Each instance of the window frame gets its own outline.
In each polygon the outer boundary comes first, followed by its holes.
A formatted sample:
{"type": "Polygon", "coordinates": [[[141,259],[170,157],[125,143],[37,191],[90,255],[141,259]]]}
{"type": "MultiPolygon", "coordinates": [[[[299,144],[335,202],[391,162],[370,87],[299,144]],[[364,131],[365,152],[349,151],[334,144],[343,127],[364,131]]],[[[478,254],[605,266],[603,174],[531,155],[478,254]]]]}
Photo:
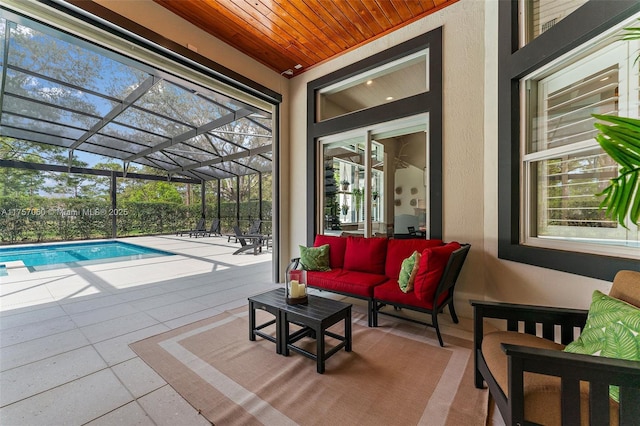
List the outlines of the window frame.
{"type": "Polygon", "coordinates": [[[442,26],[426,33],[307,83],[307,172],[306,177],[307,211],[306,215],[307,227],[306,243],[312,245],[318,231],[316,218],[320,208],[317,190],[318,162],[320,138],[338,133],[346,132],[424,113],[429,113],[429,130],[430,134],[428,143],[429,157],[428,171],[429,175],[430,219],[429,226],[431,238],[442,238],[442,26]],[[317,121],[317,95],[320,90],[425,49],[429,50],[428,71],[429,80],[427,84],[429,91],[366,109],[342,115],[321,121],[317,121]]]}
{"type": "Polygon", "coordinates": [[[622,0],[614,2],[589,1],[542,34],[519,49],[518,22],[518,0],[499,2],[498,79],[498,99],[502,100],[498,106],[498,258],[580,275],[611,281],[617,271],[624,269],[640,270],[640,263],[635,259],[549,248],[527,246],[521,243],[521,216],[523,212],[521,178],[521,115],[520,80],[530,74],[590,40],[640,11],[640,3],[632,0],[622,0]]]}

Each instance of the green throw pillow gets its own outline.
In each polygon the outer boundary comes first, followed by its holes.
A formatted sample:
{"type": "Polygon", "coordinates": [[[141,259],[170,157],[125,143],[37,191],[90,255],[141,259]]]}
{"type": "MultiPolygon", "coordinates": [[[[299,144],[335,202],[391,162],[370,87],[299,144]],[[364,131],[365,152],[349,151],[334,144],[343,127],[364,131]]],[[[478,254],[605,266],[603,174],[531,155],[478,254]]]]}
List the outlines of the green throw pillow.
{"type": "MultiPolygon", "coordinates": [[[[610,297],[596,290],[593,294],[585,327],[578,339],[566,346],[565,351],[569,352],[629,360],[640,361],[640,309],[620,300],[610,297]]],[[[610,397],[619,403],[619,387],[610,385],[610,397]]]]}
{"type": "Polygon", "coordinates": [[[318,247],[310,247],[300,246],[300,259],[303,269],[311,271],[331,271],[330,264],[329,250],[330,246],[329,243],[318,247]]]}
{"type": "Polygon", "coordinates": [[[401,290],[405,293],[412,291],[414,286],[413,285],[417,272],[419,264],[420,257],[420,253],[418,251],[414,251],[412,255],[404,260],[402,263],[398,281],[401,290]]]}

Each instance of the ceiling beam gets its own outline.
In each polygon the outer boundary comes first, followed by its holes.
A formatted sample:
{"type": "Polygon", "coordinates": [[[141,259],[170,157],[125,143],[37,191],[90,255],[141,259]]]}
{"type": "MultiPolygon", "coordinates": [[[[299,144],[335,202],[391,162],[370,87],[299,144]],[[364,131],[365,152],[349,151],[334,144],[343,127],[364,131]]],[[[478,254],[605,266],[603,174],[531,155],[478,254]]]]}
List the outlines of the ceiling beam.
{"type": "Polygon", "coordinates": [[[258,155],[263,153],[272,151],[272,145],[266,145],[260,147],[224,156],[182,167],[174,169],[168,171],[169,174],[178,173],[187,171],[199,168],[213,165],[234,160],[258,155]]]}
{"type": "Polygon", "coordinates": [[[131,106],[135,102],[144,95],[154,86],[163,80],[155,76],[151,76],[144,81],[123,100],[115,107],[81,136],[69,149],[73,150],[83,143],[92,136],[131,106]]]}
{"type": "Polygon", "coordinates": [[[254,113],[252,111],[242,108],[197,128],[176,136],[165,142],[163,142],[153,147],[149,148],[129,157],[124,161],[134,161],[137,159],[167,148],[176,144],[181,143],[194,137],[208,132],[224,125],[228,124],[254,113]]]}

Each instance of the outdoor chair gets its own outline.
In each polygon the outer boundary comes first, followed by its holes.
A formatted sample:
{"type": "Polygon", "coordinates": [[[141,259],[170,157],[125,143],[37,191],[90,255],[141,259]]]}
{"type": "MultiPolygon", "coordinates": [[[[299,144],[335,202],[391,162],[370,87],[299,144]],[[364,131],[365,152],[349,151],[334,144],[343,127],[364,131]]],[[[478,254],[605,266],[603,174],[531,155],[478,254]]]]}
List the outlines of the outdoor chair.
{"type": "Polygon", "coordinates": [[[190,233],[190,237],[193,234],[196,238],[199,236],[208,236],[217,235],[221,236],[222,235],[220,231],[220,219],[214,219],[210,228],[208,231],[195,231],[192,233],[190,233]]]}
{"type": "Polygon", "coordinates": [[[638,328],[640,301],[640,271],[621,271],[616,274],[608,296],[595,292],[590,310],[471,300],[474,311],[475,387],[482,388],[485,381],[506,424],[621,425],[637,424],[640,417],[640,361],[635,360],[631,354],[637,354],[638,336],[632,329],[638,328]],[[507,331],[498,331],[485,334],[483,327],[485,319],[506,320],[507,331]],[[619,386],[619,403],[615,398],[616,390],[609,386],[619,386]],[[575,331],[580,330],[581,336],[575,341],[575,331]],[[565,345],[574,345],[568,351],[564,351],[565,345]],[[603,356],[594,356],[586,353],[600,354],[602,350],[603,356]]]}
{"type": "Polygon", "coordinates": [[[247,233],[248,234],[252,235],[256,234],[260,234],[261,222],[261,220],[254,220],[251,224],[247,233]]]}
{"type": "Polygon", "coordinates": [[[235,255],[248,251],[253,250],[253,254],[256,255],[260,252],[262,252],[262,236],[257,235],[251,236],[246,235],[241,232],[238,226],[233,227],[236,239],[241,245],[240,249],[237,250],[232,254],[235,255]]]}
{"type": "Polygon", "coordinates": [[[192,233],[199,231],[205,231],[205,219],[201,218],[193,229],[187,230],[176,231],[176,235],[178,236],[182,236],[189,233],[190,237],[192,233]]]}

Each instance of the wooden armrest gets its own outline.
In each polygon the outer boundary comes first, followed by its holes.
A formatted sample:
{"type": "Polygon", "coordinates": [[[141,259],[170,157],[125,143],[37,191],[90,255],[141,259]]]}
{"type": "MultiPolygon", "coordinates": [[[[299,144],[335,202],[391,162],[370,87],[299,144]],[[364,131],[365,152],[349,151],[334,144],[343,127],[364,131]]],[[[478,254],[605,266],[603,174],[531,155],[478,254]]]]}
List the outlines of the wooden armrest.
{"type": "Polygon", "coordinates": [[[564,352],[560,351],[508,344],[502,343],[502,348],[508,356],[508,388],[510,402],[513,409],[511,422],[524,422],[524,372],[529,372],[560,377],[561,385],[562,424],[580,424],[580,381],[589,382],[590,390],[590,424],[606,424],[609,420],[609,385],[620,386],[620,424],[633,424],[640,415],[640,362],[564,352]]]}

